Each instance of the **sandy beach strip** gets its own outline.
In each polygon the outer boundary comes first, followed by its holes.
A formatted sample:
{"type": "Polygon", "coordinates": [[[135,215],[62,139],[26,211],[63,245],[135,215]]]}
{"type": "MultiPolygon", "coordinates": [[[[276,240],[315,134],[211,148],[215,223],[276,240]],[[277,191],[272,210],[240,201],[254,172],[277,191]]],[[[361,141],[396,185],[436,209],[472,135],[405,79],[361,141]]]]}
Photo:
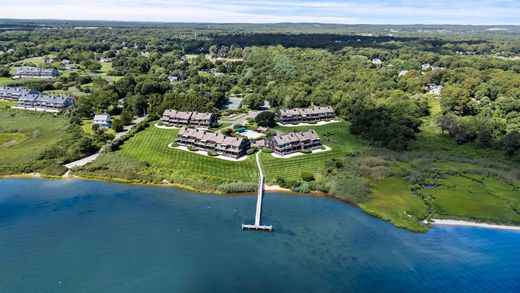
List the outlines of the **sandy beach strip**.
{"type": "Polygon", "coordinates": [[[490,224],[459,220],[441,219],[432,219],[432,224],[435,225],[442,225],[461,226],[465,226],[476,227],[494,229],[507,230],[511,230],[520,231],[520,226],[512,226],[504,225],[490,224]]]}

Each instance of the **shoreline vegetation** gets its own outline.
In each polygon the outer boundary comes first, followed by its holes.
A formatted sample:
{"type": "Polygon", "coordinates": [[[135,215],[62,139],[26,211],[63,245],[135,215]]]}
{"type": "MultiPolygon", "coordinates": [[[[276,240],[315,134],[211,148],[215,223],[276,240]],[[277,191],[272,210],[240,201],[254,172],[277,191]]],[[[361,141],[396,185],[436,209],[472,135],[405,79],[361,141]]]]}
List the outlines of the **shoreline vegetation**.
{"type": "MultiPolygon", "coordinates": [[[[120,184],[165,187],[171,187],[190,192],[193,192],[210,195],[219,195],[223,196],[227,195],[231,196],[238,193],[225,193],[214,190],[200,190],[188,185],[164,182],[165,183],[149,182],[140,182],[114,178],[92,177],[84,177],[76,175],[62,176],[55,176],[45,175],[38,173],[28,173],[26,174],[20,174],[4,175],[0,176],[0,179],[13,178],[39,178],[53,180],[65,180],[69,179],[76,180],[87,180],[97,181],[120,184]]],[[[467,220],[443,219],[430,218],[432,219],[420,221],[422,225],[441,226],[451,226],[474,227],[489,229],[509,230],[514,231],[520,231],[520,225],[503,225],[494,223],[476,222],[467,220]]],[[[356,205],[328,194],[319,192],[303,193],[295,192],[290,189],[281,187],[278,185],[265,185],[265,191],[277,193],[287,193],[295,195],[302,195],[323,196],[336,199],[346,204],[356,205]]],[[[361,210],[383,221],[392,222],[375,214],[373,214],[358,206],[361,210]]],[[[242,194],[256,195],[256,192],[239,192],[242,194]]],[[[406,229],[412,232],[419,232],[408,229],[406,229]]]]}

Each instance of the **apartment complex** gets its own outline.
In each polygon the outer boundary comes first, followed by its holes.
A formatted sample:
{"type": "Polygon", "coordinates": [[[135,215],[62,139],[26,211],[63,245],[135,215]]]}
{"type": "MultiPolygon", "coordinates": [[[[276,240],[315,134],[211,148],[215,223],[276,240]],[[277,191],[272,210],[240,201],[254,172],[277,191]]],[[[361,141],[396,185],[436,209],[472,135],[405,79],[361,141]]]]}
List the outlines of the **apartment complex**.
{"type": "Polygon", "coordinates": [[[238,158],[246,154],[251,145],[249,139],[227,136],[217,132],[214,133],[206,130],[182,127],[179,132],[177,138],[177,143],[184,146],[190,146],[196,149],[215,153],[234,158],[238,158]]]}
{"type": "Polygon", "coordinates": [[[298,108],[290,109],[283,109],[279,110],[278,115],[278,121],[283,124],[299,123],[310,122],[314,122],[325,121],[333,119],[336,117],[334,110],[330,105],[325,107],[298,108]]]}
{"type": "Polygon", "coordinates": [[[300,151],[305,149],[310,150],[320,148],[322,144],[320,138],[317,133],[313,130],[302,132],[294,132],[286,134],[271,137],[267,137],[265,141],[265,146],[273,150],[274,153],[281,155],[286,155],[300,151]]]}
{"type": "Polygon", "coordinates": [[[177,126],[190,126],[200,128],[209,128],[217,121],[217,117],[214,113],[210,113],[188,112],[175,110],[173,109],[165,110],[161,118],[161,121],[166,124],[177,126]]]}
{"type": "Polygon", "coordinates": [[[70,106],[75,104],[75,100],[73,98],[60,96],[47,95],[35,90],[15,87],[0,87],[0,99],[10,100],[16,102],[16,107],[31,110],[42,110],[54,112],[58,112],[70,106]]]}
{"type": "Polygon", "coordinates": [[[20,67],[16,72],[16,76],[21,77],[43,78],[52,78],[58,75],[58,70],[54,69],[50,69],[35,67],[20,67]]]}

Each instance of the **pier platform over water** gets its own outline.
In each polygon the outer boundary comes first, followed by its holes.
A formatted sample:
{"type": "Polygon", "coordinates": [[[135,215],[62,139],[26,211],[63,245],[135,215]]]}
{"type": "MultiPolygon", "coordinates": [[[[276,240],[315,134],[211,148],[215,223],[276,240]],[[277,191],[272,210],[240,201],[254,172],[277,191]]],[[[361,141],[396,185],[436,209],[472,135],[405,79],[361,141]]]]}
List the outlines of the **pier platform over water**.
{"type": "Polygon", "coordinates": [[[257,199],[255,219],[255,223],[251,225],[252,224],[242,224],[242,230],[255,230],[272,231],[272,226],[261,225],[261,217],[262,203],[264,188],[264,178],[262,169],[260,164],[259,157],[260,151],[256,155],[256,160],[259,171],[259,177],[258,188],[257,199]]]}

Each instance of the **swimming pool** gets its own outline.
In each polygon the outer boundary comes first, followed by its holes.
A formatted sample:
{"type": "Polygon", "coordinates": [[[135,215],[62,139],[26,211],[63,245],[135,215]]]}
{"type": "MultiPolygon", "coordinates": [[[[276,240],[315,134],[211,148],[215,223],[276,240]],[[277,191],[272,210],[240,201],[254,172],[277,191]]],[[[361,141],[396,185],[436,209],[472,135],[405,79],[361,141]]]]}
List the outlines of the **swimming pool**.
{"type": "Polygon", "coordinates": [[[255,131],[250,130],[246,130],[240,133],[240,134],[245,136],[250,139],[256,139],[264,135],[260,133],[255,131]]]}

